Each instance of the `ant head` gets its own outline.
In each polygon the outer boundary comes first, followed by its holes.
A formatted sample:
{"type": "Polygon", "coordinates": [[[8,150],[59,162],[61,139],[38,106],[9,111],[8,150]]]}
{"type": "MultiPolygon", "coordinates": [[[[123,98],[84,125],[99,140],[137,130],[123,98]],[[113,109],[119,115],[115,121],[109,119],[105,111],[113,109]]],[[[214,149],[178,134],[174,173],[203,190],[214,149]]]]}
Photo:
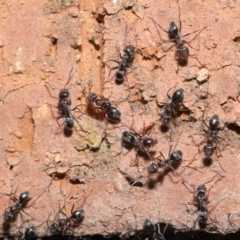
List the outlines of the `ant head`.
{"type": "Polygon", "coordinates": [[[178,162],[182,160],[182,152],[179,150],[172,152],[170,156],[170,159],[175,162],[178,162]]]}
{"type": "Polygon", "coordinates": [[[38,236],[37,232],[37,228],[36,227],[32,225],[32,226],[27,227],[27,229],[25,231],[24,235],[25,239],[30,239],[37,238],[37,234],[38,236]]]}
{"type": "Polygon", "coordinates": [[[125,46],[123,52],[125,52],[128,56],[131,62],[133,59],[134,55],[135,47],[131,45],[127,45],[129,46],[125,46]]]}
{"type": "Polygon", "coordinates": [[[218,127],[220,122],[219,117],[217,114],[214,114],[209,121],[209,126],[212,130],[216,130],[218,127]]]}
{"type": "Polygon", "coordinates": [[[85,213],[83,209],[78,209],[76,210],[72,213],[71,218],[76,221],[78,221],[82,220],[83,216],[84,218],[85,213]]]}
{"type": "Polygon", "coordinates": [[[116,72],[115,81],[117,84],[121,84],[123,82],[125,73],[125,70],[119,70],[116,72]]]}
{"type": "Polygon", "coordinates": [[[64,99],[68,98],[70,94],[68,90],[66,89],[62,89],[59,93],[59,99],[64,99]]]}
{"type": "Polygon", "coordinates": [[[197,197],[201,195],[205,195],[207,191],[206,187],[204,186],[206,185],[202,185],[198,186],[198,188],[196,190],[195,196],[197,197]]]}
{"type": "Polygon", "coordinates": [[[26,192],[22,192],[19,197],[19,202],[22,204],[26,204],[30,199],[30,195],[29,191],[24,191],[26,192]]]}
{"type": "Polygon", "coordinates": [[[210,157],[211,157],[216,147],[213,145],[205,145],[203,148],[203,149],[205,156],[210,157]]]}
{"type": "Polygon", "coordinates": [[[154,145],[158,143],[159,142],[155,139],[151,138],[144,138],[143,140],[143,144],[145,148],[150,148],[154,146],[154,145]]]}
{"type": "Polygon", "coordinates": [[[69,130],[71,131],[73,129],[74,123],[73,118],[71,116],[67,116],[65,117],[64,118],[64,127],[69,130]]]}
{"type": "Polygon", "coordinates": [[[145,219],[143,223],[143,230],[148,231],[146,232],[153,233],[154,231],[154,226],[152,222],[148,219],[145,219]]]}
{"type": "Polygon", "coordinates": [[[87,97],[88,104],[89,103],[93,103],[98,96],[97,94],[93,93],[89,93],[87,97]]]}
{"type": "Polygon", "coordinates": [[[184,96],[184,90],[181,88],[177,90],[173,93],[172,98],[172,102],[177,103],[182,103],[184,96]]]}
{"type": "Polygon", "coordinates": [[[132,133],[128,131],[124,131],[122,135],[122,141],[124,145],[130,145],[134,144],[134,143],[136,139],[135,140],[135,135],[132,133]]]}
{"type": "MultiPolygon", "coordinates": [[[[151,163],[148,168],[148,172],[149,174],[153,174],[158,172],[158,165],[155,163],[151,163]]],[[[145,220],[147,220],[146,218],[145,220]]]]}
{"type": "Polygon", "coordinates": [[[108,107],[106,113],[108,120],[114,123],[118,123],[120,121],[121,113],[117,108],[113,107],[108,107]]]}
{"type": "Polygon", "coordinates": [[[175,22],[171,22],[169,26],[169,31],[168,29],[169,37],[170,39],[174,39],[178,36],[179,32],[179,30],[177,24],[175,22]]]}

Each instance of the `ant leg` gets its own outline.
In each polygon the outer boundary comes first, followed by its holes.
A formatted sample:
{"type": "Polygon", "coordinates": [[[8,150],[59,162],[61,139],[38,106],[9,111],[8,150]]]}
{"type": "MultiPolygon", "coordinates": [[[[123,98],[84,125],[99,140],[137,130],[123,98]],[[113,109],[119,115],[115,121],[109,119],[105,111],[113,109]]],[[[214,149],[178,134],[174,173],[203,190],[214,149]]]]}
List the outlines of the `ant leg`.
{"type": "Polygon", "coordinates": [[[194,33],[198,32],[199,33],[195,35],[194,38],[193,38],[189,41],[185,41],[190,47],[189,43],[191,43],[201,32],[207,28],[207,27],[206,25],[203,29],[194,31],[190,33],[183,35],[182,38],[194,33]]]}
{"type": "MultiPolygon", "coordinates": [[[[41,198],[41,196],[45,191],[48,187],[49,188],[53,181],[56,175],[57,174],[53,174],[53,176],[50,181],[48,185],[40,192],[41,193],[37,195],[35,200],[29,205],[26,207],[29,207],[33,205],[37,200],[40,196],[41,198]]],[[[31,198],[28,200],[32,199],[34,198],[31,198]]]]}
{"type": "Polygon", "coordinates": [[[79,104],[72,109],[71,110],[71,111],[75,111],[76,109],[80,111],[80,112],[84,114],[79,107],[80,106],[87,106],[84,104],[79,104]]]}
{"type": "Polygon", "coordinates": [[[169,164],[169,168],[180,177],[182,177],[180,178],[184,181],[182,183],[186,182],[187,183],[190,185],[184,178],[185,177],[183,177],[170,165],[169,164]]]}
{"type": "Polygon", "coordinates": [[[217,157],[215,160],[218,161],[219,167],[225,172],[227,171],[222,167],[221,163],[218,159],[217,157]]]}
{"type": "Polygon", "coordinates": [[[195,160],[196,155],[199,155],[201,153],[196,153],[190,163],[185,166],[182,167],[186,167],[196,170],[198,169],[191,167],[190,166],[195,160]]]}
{"type": "Polygon", "coordinates": [[[81,130],[82,131],[86,133],[90,133],[88,131],[84,130],[82,126],[80,124],[76,117],[72,114],[71,115],[78,124],[81,130]]]}
{"type": "MultiPolygon", "coordinates": [[[[107,78],[107,82],[106,80],[103,85],[106,83],[110,81],[109,78],[112,71],[112,70],[120,68],[118,67],[120,66],[116,66],[117,67],[110,68],[110,71],[107,78]]],[[[118,65],[120,64],[120,62],[115,60],[106,60],[109,61],[113,61],[118,63],[118,65]]],[[[108,66],[108,65],[107,64],[107,66],[108,66]]]]}
{"type": "Polygon", "coordinates": [[[198,222],[199,218],[199,212],[198,212],[194,220],[193,230],[194,229],[196,229],[196,223],[198,222]]]}
{"type": "Polygon", "coordinates": [[[162,30],[168,34],[168,31],[167,31],[160,26],[153,18],[149,17],[153,22],[157,31],[158,35],[160,36],[161,40],[166,42],[170,40],[166,40],[162,38],[160,33],[157,27],[157,26],[161,28],[162,30]]]}
{"type": "Polygon", "coordinates": [[[63,116],[60,116],[56,118],[56,121],[59,127],[60,131],[61,134],[61,125],[60,125],[58,120],[61,118],[63,118],[63,116]]]}
{"type": "Polygon", "coordinates": [[[198,147],[204,143],[208,141],[207,140],[209,139],[205,138],[197,145],[198,147]]]}
{"type": "Polygon", "coordinates": [[[181,12],[179,0],[177,1],[178,3],[178,8],[179,12],[178,16],[179,20],[178,18],[179,22],[179,33],[181,33],[181,24],[182,26],[181,21],[181,12]]]}
{"type": "Polygon", "coordinates": [[[47,85],[47,84],[53,89],[55,89],[51,87],[49,83],[45,83],[44,85],[46,88],[49,94],[52,98],[59,99],[58,97],[52,95],[51,91],[50,90],[47,85]]]}
{"type": "Polygon", "coordinates": [[[119,54],[120,59],[122,59],[120,48],[117,44],[116,47],[115,45],[116,49],[119,54]]]}
{"type": "Polygon", "coordinates": [[[11,198],[14,202],[18,202],[18,199],[14,196],[11,197],[11,198]]]}
{"type": "Polygon", "coordinates": [[[64,87],[64,89],[65,89],[67,85],[70,81],[71,77],[71,74],[73,70],[73,68],[72,68],[69,73],[69,77],[67,82],[64,87]]]}
{"type": "Polygon", "coordinates": [[[170,100],[172,100],[172,98],[169,94],[169,92],[173,89],[175,89],[178,83],[175,84],[175,85],[168,90],[167,95],[170,100]]]}

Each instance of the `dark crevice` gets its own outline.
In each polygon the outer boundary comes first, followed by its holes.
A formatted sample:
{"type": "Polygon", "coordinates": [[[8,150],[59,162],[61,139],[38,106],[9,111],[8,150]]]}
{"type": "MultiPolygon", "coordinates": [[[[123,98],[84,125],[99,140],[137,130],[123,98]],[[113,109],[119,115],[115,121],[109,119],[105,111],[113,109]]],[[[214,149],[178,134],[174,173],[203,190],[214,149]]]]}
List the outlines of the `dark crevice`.
{"type": "MultiPolygon", "coordinates": [[[[155,232],[149,233],[143,230],[138,231],[134,234],[130,233],[126,233],[124,236],[114,233],[106,235],[100,235],[100,234],[80,236],[68,235],[62,236],[64,235],[57,235],[46,237],[40,238],[43,240],[86,240],[119,240],[123,239],[128,240],[153,240],[157,239],[162,240],[240,240],[240,231],[233,233],[229,233],[225,235],[219,233],[213,232],[207,232],[203,230],[186,230],[186,231],[178,229],[173,228],[173,226],[169,224],[168,225],[165,230],[166,222],[164,223],[160,223],[160,233],[155,232]]],[[[8,239],[12,239],[11,236],[4,236],[8,239]]]]}
{"type": "Polygon", "coordinates": [[[240,126],[236,125],[238,124],[232,123],[230,124],[228,124],[227,127],[228,129],[237,133],[238,134],[240,134],[240,126]]]}
{"type": "Polygon", "coordinates": [[[238,36],[234,38],[233,41],[236,42],[240,43],[240,36],[238,36]]]}

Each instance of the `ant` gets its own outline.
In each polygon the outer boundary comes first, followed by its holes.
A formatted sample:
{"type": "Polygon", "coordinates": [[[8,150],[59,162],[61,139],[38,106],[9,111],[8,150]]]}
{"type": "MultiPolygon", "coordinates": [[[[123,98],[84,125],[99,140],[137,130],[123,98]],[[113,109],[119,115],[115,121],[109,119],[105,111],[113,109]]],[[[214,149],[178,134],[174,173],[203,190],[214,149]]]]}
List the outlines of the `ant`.
{"type": "MultiPolygon", "coordinates": [[[[65,207],[65,203],[64,206],[60,209],[59,210],[56,216],[61,212],[64,216],[65,214],[65,218],[59,218],[55,221],[53,222],[49,228],[52,234],[63,234],[69,232],[73,233],[72,227],[73,228],[79,226],[84,218],[85,212],[82,208],[81,210],[80,208],[74,211],[73,210],[75,204],[72,205],[71,214],[72,215],[68,216],[61,210],[65,207]]],[[[85,202],[88,197],[89,197],[93,190],[91,190],[91,192],[85,197],[84,202],[85,202]]],[[[60,186],[60,191],[62,192],[61,188],[60,186]]],[[[56,217],[55,218],[56,220],[56,217]]]]}
{"type": "Polygon", "coordinates": [[[163,113],[160,114],[161,117],[160,118],[161,121],[164,126],[168,127],[169,123],[172,118],[176,118],[180,112],[184,112],[187,111],[191,112],[191,110],[189,108],[185,107],[183,103],[184,95],[184,91],[182,88],[178,89],[173,93],[172,98],[169,94],[169,91],[172,89],[170,88],[167,93],[168,98],[172,101],[169,103],[162,102],[158,102],[157,104],[159,108],[164,110],[163,113]]]}
{"type": "MultiPolygon", "coordinates": [[[[44,222],[37,226],[33,225],[28,226],[25,230],[23,234],[20,230],[19,228],[19,232],[21,235],[19,238],[19,240],[20,240],[36,239],[37,238],[39,234],[37,230],[40,226],[41,226],[46,222],[48,221],[44,221],[44,222]]],[[[51,214],[49,214],[48,218],[49,218],[51,214]]]]}
{"type": "MultiPolygon", "coordinates": [[[[61,218],[54,222],[50,227],[50,229],[51,233],[55,234],[64,233],[71,229],[72,232],[71,227],[73,227],[78,226],[82,220],[84,216],[84,210],[82,209],[78,209],[73,212],[71,211],[72,213],[68,218],[65,213],[64,213],[60,210],[66,217],[67,218],[61,218]]],[[[73,204],[72,211],[74,206],[73,204]]]]}
{"type": "Polygon", "coordinates": [[[23,208],[26,207],[27,204],[31,198],[30,199],[30,195],[29,191],[25,191],[21,193],[19,197],[19,200],[13,196],[12,199],[16,204],[5,209],[3,216],[3,219],[5,223],[13,222],[15,219],[17,215],[20,211],[22,211],[24,212],[23,208]]]}
{"type": "Polygon", "coordinates": [[[109,99],[102,96],[98,95],[94,93],[89,93],[87,97],[87,100],[89,104],[89,106],[93,106],[92,107],[100,110],[100,111],[105,113],[108,120],[113,123],[117,123],[120,122],[121,112],[116,108],[111,106],[112,103],[109,100],[109,99]]]}
{"type": "MultiPolygon", "coordinates": [[[[176,51],[176,59],[178,63],[178,65],[183,65],[184,67],[187,63],[189,55],[190,56],[195,58],[200,64],[202,67],[202,65],[199,61],[196,56],[192,55],[189,54],[189,48],[184,44],[187,44],[192,48],[190,44],[203,30],[207,28],[207,26],[205,27],[201,30],[197,30],[187,34],[181,36],[181,14],[179,2],[178,1],[179,13],[179,28],[175,22],[170,22],[169,28],[168,31],[167,31],[160,26],[155,20],[150,17],[150,18],[153,22],[157,30],[158,34],[163,42],[171,42],[175,43],[176,51]],[[167,33],[169,37],[169,40],[165,40],[161,38],[161,35],[158,30],[157,26],[167,33]],[[188,42],[182,39],[182,38],[197,32],[199,33],[190,41],[188,42]]],[[[169,51],[174,45],[168,49],[169,51]]]]}
{"type": "Polygon", "coordinates": [[[163,234],[161,233],[160,228],[160,224],[153,225],[153,224],[149,219],[145,219],[143,225],[143,231],[146,235],[146,232],[149,236],[150,234],[150,238],[143,238],[146,239],[151,239],[155,240],[159,239],[161,240],[165,240],[165,237],[163,236],[165,232],[168,225],[167,223],[164,229],[163,234]]]}
{"type": "Polygon", "coordinates": [[[27,227],[25,231],[19,239],[20,240],[36,239],[38,237],[37,228],[33,225],[28,227],[27,227]]]}
{"type": "Polygon", "coordinates": [[[169,169],[170,169],[175,172],[176,172],[172,165],[180,164],[182,160],[182,151],[178,150],[177,150],[171,153],[172,145],[169,151],[168,158],[165,158],[161,151],[159,151],[163,159],[160,158],[160,156],[157,157],[153,160],[157,160],[159,162],[155,163],[151,163],[148,168],[148,173],[150,174],[154,174],[158,172],[159,168],[163,168],[163,171],[160,173],[163,174],[169,169]]]}
{"type": "Polygon", "coordinates": [[[209,123],[209,125],[206,124],[205,120],[203,120],[204,123],[207,128],[207,130],[203,128],[203,130],[205,133],[205,138],[198,144],[200,145],[204,143],[206,143],[206,144],[203,148],[204,153],[206,157],[211,157],[215,149],[218,149],[221,155],[221,153],[219,147],[219,139],[221,139],[218,135],[218,133],[219,131],[224,129],[225,127],[225,126],[221,128],[219,126],[220,120],[218,115],[216,114],[215,114],[210,118],[209,123]]]}
{"type": "MultiPolygon", "coordinates": [[[[81,126],[76,118],[71,112],[76,110],[76,109],[80,110],[78,105],[72,109],[70,109],[71,104],[71,100],[70,93],[68,89],[66,89],[67,84],[70,82],[71,77],[71,73],[73,69],[74,68],[72,68],[69,74],[69,78],[63,89],[60,90],[58,98],[58,103],[57,107],[59,111],[59,116],[56,120],[59,126],[59,128],[61,128],[59,122],[57,121],[61,118],[63,118],[64,126],[65,130],[72,132],[72,130],[74,126],[74,120],[77,122],[83,132],[87,132],[81,126]]],[[[47,86],[48,85],[45,85],[51,96],[53,97],[47,86]]]]}
{"type": "MultiPolygon", "coordinates": [[[[3,216],[3,220],[6,225],[5,227],[7,227],[9,223],[13,222],[16,218],[17,214],[21,211],[28,215],[24,210],[24,208],[26,208],[27,203],[32,199],[30,196],[30,192],[28,191],[24,191],[19,195],[19,199],[18,199],[14,196],[11,197],[11,198],[16,204],[5,209],[3,216]]],[[[51,184],[55,176],[54,174],[50,182],[36,198],[31,204],[29,207],[33,205],[36,201],[44,192],[51,184]]]]}
{"type": "Polygon", "coordinates": [[[152,159],[152,157],[149,152],[150,147],[151,148],[159,142],[155,139],[148,137],[144,137],[149,130],[154,126],[152,125],[149,126],[143,129],[143,134],[135,133],[137,132],[124,131],[122,135],[122,143],[124,147],[129,148],[135,148],[136,153],[136,157],[138,156],[138,152],[142,152],[148,155],[149,158],[152,159]]]}
{"type": "MultiPolygon", "coordinates": [[[[204,119],[203,120],[204,125],[208,128],[206,129],[204,129],[202,125],[202,128],[204,132],[205,133],[197,133],[192,135],[203,135],[206,137],[197,145],[198,147],[204,143],[203,149],[204,155],[207,157],[203,160],[207,161],[211,161],[213,159],[211,158],[216,148],[219,152],[221,157],[222,155],[219,146],[219,140],[222,140],[222,138],[218,136],[219,131],[222,131],[227,126],[226,123],[223,127],[219,127],[220,121],[219,115],[215,114],[210,118],[209,123],[209,125],[208,126],[204,119]]],[[[220,168],[224,171],[225,171],[221,165],[219,160],[217,158],[216,160],[218,161],[220,168]]],[[[189,165],[195,160],[195,157],[194,158],[189,165]]],[[[195,156],[201,152],[200,151],[199,149],[199,153],[196,153],[195,156]]]]}
{"type": "Polygon", "coordinates": [[[115,80],[116,84],[122,84],[124,80],[124,75],[126,78],[126,72],[127,68],[131,65],[135,56],[136,49],[134,46],[130,45],[127,46],[125,46],[123,50],[124,53],[122,57],[120,51],[120,50],[118,46],[117,47],[118,50],[120,55],[121,60],[120,62],[116,60],[110,60],[108,61],[113,61],[119,64],[119,65],[120,66],[111,68],[108,76],[108,79],[110,75],[112,70],[118,68],[118,69],[115,75],[115,80]]]}
{"type": "Polygon", "coordinates": [[[225,177],[217,173],[212,179],[208,181],[203,184],[199,185],[195,191],[194,192],[194,202],[189,204],[195,205],[197,208],[197,216],[195,217],[194,224],[194,230],[198,221],[200,228],[204,228],[206,227],[208,218],[210,219],[213,224],[213,220],[210,216],[210,212],[215,208],[210,209],[212,210],[208,212],[207,205],[209,203],[211,202],[208,200],[208,196],[212,187],[215,185],[213,184],[207,194],[207,189],[205,185],[206,184],[211,182],[215,177],[219,175],[222,177],[225,177]]]}
{"type": "Polygon", "coordinates": [[[187,182],[186,181],[175,169],[176,168],[179,166],[182,161],[182,151],[178,150],[174,151],[171,153],[172,145],[171,147],[167,158],[165,158],[161,151],[159,151],[161,155],[153,159],[158,162],[152,162],[148,167],[148,173],[149,177],[154,174],[158,173],[158,177],[155,179],[149,179],[147,183],[149,187],[153,187],[152,186],[153,183],[154,185],[155,181],[159,181],[169,170],[171,170],[177,174],[182,178],[183,182],[187,182]],[[159,172],[159,169],[162,168],[163,170],[159,172]],[[175,167],[175,168],[173,167],[174,165],[175,167]]]}

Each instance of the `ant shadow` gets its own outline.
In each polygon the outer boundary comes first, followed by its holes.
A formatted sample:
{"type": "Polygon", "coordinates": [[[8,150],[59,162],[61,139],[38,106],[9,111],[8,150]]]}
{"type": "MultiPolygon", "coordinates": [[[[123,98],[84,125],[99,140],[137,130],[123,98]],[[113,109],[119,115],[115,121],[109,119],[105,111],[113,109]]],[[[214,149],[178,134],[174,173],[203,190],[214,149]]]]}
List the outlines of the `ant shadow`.
{"type": "Polygon", "coordinates": [[[206,167],[210,167],[213,163],[213,159],[210,157],[204,157],[202,160],[203,166],[206,167]]]}
{"type": "Polygon", "coordinates": [[[73,133],[73,131],[69,129],[64,127],[63,129],[63,133],[65,137],[71,137],[73,133]]]}

